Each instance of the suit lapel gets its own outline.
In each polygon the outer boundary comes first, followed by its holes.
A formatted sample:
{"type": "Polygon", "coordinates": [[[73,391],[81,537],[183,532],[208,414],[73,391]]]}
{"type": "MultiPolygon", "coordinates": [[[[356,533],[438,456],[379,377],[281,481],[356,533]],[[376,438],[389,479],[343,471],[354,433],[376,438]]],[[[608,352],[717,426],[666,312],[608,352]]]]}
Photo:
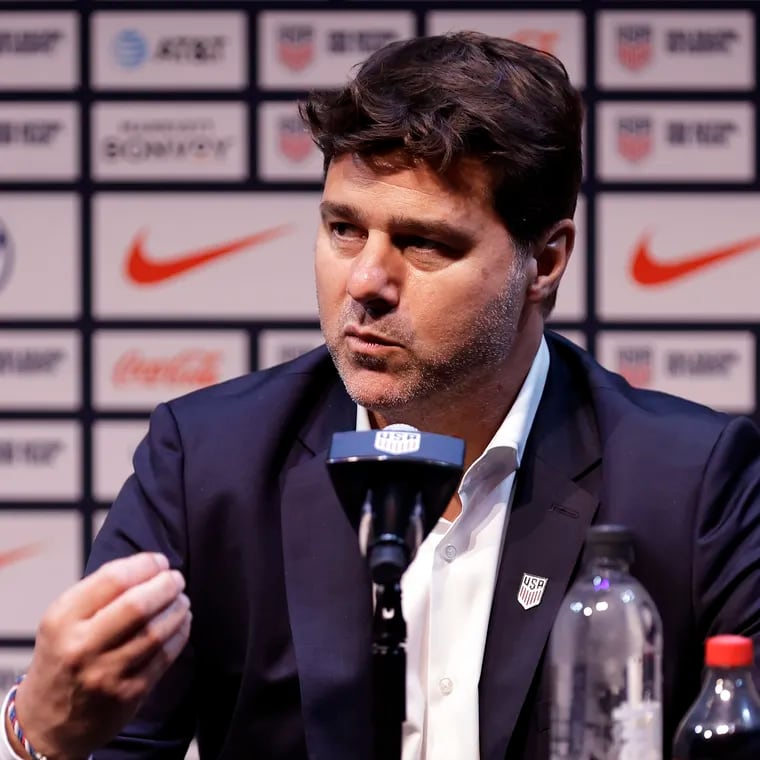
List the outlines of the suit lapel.
{"type": "MultiPolygon", "coordinates": [[[[593,410],[583,387],[569,370],[567,356],[550,340],[551,360],[549,376],[517,478],[517,485],[495,586],[480,682],[480,739],[482,760],[503,760],[542,655],[560,603],[570,581],[598,503],[600,448],[593,410]],[[524,572],[549,579],[541,603],[526,611],[518,604],[517,595],[524,572]]],[[[305,408],[318,410],[305,424],[284,475],[282,493],[282,529],[287,599],[300,683],[306,740],[311,760],[363,760],[371,756],[372,736],[371,689],[371,590],[365,561],[359,553],[357,539],[336,497],[325,464],[331,433],[355,428],[355,408],[336,378],[324,399],[303,404],[305,408]]]]}
{"type": "Polygon", "coordinates": [[[538,667],[556,615],[580,555],[587,531],[598,506],[597,489],[600,449],[592,408],[553,346],[550,373],[517,478],[516,492],[507,528],[493,599],[480,682],[480,740],[482,760],[502,760],[538,667]],[[548,579],[540,604],[526,610],[519,604],[517,596],[525,573],[548,579]]]}
{"type": "Polygon", "coordinates": [[[353,429],[355,425],[355,407],[340,388],[334,388],[319,407],[322,411],[305,426],[295,457],[297,461],[285,473],[282,498],[282,530],[287,600],[300,683],[306,740],[311,760],[360,760],[371,755],[371,685],[370,668],[372,604],[370,586],[365,561],[359,551],[357,537],[350,525],[335,494],[325,463],[332,431],[353,429]]]}

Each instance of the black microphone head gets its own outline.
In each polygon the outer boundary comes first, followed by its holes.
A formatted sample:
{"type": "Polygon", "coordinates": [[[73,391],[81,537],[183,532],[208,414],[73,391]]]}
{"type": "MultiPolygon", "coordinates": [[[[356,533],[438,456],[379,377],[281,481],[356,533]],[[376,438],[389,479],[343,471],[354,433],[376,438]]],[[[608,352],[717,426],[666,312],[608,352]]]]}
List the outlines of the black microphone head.
{"type": "Polygon", "coordinates": [[[464,467],[464,441],[454,437],[420,431],[410,425],[398,424],[379,430],[334,433],[327,461],[328,468],[334,488],[353,527],[358,533],[367,503],[372,508],[373,536],[377,539],[385,537],[386,542],[408,546],[408,561],[416,550],[416,546],[435,526],[458,486],[464,467]],[[411,543],[409,525],[419,524],[415,540],[411,543]]]}

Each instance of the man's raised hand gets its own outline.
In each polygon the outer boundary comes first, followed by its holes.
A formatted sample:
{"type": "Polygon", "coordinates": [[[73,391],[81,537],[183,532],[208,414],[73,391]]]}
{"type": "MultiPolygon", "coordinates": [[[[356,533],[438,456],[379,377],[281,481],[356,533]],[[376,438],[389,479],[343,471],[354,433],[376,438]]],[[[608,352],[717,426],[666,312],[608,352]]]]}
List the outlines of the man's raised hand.
{"type": "Polygon", "coordinates": [[[111,561],[67,590],[50,605],[40,622],[33,655],[27,676],[19,686],[16,698],[17,716],[26,736],[36,750],[54,760],[85,757],[112,738],[135,713],[144,698],[185,646],[189,636],[192,615],[188,598],[183,592],[185,582],[180,572],[169,569],[167,558],[159,554],[141,553],[125,558],[111,561]]]}

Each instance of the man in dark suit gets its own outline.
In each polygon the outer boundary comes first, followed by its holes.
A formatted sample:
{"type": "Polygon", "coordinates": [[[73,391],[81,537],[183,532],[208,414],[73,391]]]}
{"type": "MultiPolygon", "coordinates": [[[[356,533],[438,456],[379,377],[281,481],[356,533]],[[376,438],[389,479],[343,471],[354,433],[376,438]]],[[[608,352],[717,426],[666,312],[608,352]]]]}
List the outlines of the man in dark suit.
{"type": "Polygon", "coordinates": [[[282,366],[204,390],[158,407],[135,457],[135,467],[96,542],[85,579],[55,603],[42,622],[30,671],[17,693],[18,718],[30,742],[53,758],[81,758],[120,732],[96,758],[180,757],[196,732],[202,757],[354,760],[371,757],[371,588],[357,541],[331,486],[324,461],[333,432],[402,422],[466,440],[466,473],[438,528],[409,569],[410,715],[404,738],[404,759],[548,757],[548,678],[546,644],[560,601],[576,571],[587,529],[592,522],[623,523],[636,537],[636,574],[649,589],[665,621],[664,743],[699,689],[702,643],[709,634],[727,631],[757,636],[760,623],[760,434],[753,425],[669,396],[636,390],[543,326],[575,241],[572,219],[581,177],[579,98],[556,59],[520,45],[474,33],[394,43],[373,55],[341,93],[313,95],[303,112],[327,166],[316,252],[316,277],[321,322],[327,346],[282,366]],[[525,571],[548,579],[541,605],[525,611],[516,598],[525,571]]]}

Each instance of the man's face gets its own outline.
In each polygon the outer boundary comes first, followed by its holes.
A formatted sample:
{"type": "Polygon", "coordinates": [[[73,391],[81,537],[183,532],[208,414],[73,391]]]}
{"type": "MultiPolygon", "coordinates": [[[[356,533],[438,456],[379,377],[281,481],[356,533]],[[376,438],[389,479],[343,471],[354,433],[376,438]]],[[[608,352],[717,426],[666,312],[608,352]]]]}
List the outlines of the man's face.
{"type": "Polygon", "coordinates": [[[525,293],[524,268],[509,235],[488,200],[486,171],[478,164],[460,165],[453,179],[444,179],[422,163],[410,168],[386,166],[381,170],[346,154],[332,161],[326,176],[316,248],[316,277],[320,319],[326,343],[348,392],[357,403],[375,411],[392,411],[455,399],[459,393],[471,393],[504,372],[517,331],[525,293]]]}

